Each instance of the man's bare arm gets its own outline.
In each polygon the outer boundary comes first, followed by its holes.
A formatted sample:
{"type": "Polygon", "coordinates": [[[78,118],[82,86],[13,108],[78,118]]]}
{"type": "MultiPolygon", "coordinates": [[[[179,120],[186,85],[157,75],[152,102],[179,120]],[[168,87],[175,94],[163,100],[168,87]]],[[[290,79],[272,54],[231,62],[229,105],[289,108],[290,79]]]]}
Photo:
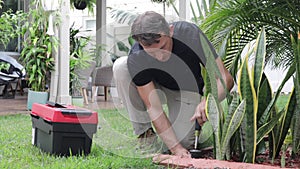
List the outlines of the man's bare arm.
{"type": "MultiPolygon", "coordinates": [[[[232,88],[234,84],[233,78],[230,73],[225,67],[221,59],[219,57],[216,59],[216,63],[226,86],[226,90],[224,87],[221,81],[220,77],[216,77],[217,83],[218,93],[218,97],[219,101],[222,101],[226,96],[228,90],[229,92],[232,88]]],[[[196,108],[195,113],[191,119],[191,121],[195,121],[193,120],[197,119],[199,124],[202,125],[207,121],[205,106],[207,100],[203,99],[196,108]]]]}
{"type": "Polygon", "coordinates": [[[162,108],[162,103],[161,105],[160,99],[156,91],[155,86],[153,82],[151,82],[143,86],[137,87],[139,93],[143,101],[147,108],[147,110],[154,126],[158,134],[173,154],[181,156],[190,156],[189,152],[184,148],[182,146],[177,139],[176,136],[166,115],[162,108]]]}

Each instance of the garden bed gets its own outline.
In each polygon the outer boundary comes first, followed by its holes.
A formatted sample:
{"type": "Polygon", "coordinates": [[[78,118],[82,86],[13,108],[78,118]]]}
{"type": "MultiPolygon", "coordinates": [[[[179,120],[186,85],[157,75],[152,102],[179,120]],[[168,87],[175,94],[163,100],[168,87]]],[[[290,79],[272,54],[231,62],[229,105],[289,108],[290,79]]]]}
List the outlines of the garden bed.
{"type": "MultiPolygon", "coordinates": [[[[267,151],[265,154],[261,154],[257,156],[257,163],[255,164],[246,163],[238,162],[234,159],[228,161],[224,161],[218,160],[213,159],[213,155],[212,151],[206,151],[202,158],[198,159],[192,158],[181,158],[177,156],[169,155],[165,155],[161,154],[154,157],[153,158],[153,162],[158,164],[161,165],[173,168],[205,168],[232,169],[237,169],[235,168],[242,169],[276,169],[281,168],[281,158],[282,157],[276,158],[273,163],[271,159],[269,159],[269,155],[267,151]]],[[[300,168],[300,158],[295,158],[296,160],[291,159],[290,155],[290,151],[288,150],[285,155],[285,160],[284,160],[286,169],[287,168],[300,168]]]]}

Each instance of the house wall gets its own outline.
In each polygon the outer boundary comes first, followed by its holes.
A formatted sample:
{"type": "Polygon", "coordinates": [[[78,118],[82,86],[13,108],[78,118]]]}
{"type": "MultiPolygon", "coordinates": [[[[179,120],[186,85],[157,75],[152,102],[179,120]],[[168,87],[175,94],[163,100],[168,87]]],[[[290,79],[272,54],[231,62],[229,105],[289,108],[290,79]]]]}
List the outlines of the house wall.
{"type": "MultiPolygon", "coordinates": [[[[107,13],[107,23],[106,27],[107,31],[107,44],[104,45],[107,51],[106,54],[107,56],[103,57],[105,64],[112,64],[109,59],[112,52],[113,53],[122,56],[127,54],[118,50],[116,43],[118,41],[123,41],[128,47],[129,45],[127,40],[130,31],[130,27],[126,24],[119,24],[114,21],[110,14],[110,10],[108,8],[107,13]]],[[[123,1],[115,0],[108,0],[107,3],[107,7],[110,8],[117,9],[121,10],[134,11],[138,13],[144,12],[146,10],[155,10],[156,12],[163,13],[163,9],[162,4],[153,3],[149,1],[132,0],[123,1]]],[[[80,11],[73,9],[75,10],[71,10],[70,19],[70,24],[75,23],[75,26],[81,27],[83,31],[84,30],[91,30],[82,32],[91,36],[93,40],[92,43],[95,43],[96,28],[92,26],[94,20],[96,23],[96,19],[94,15],[89,15],[87,11],[80,11]]],[[[287,72],[281,69],[273,70],[268,65],[265,69],[265,72],[271,84],[273,92],[276,91],[286,73],[287,72]]],[[[177,15],[171,7],[166,9],[166,16],[167,20],[171,22],[178,20],[177,15]]],[[[282,91],[285,93],[290,93],[293,87],[293,82],[291,78],[284,87],[282,91]]],[[[195,1],[191,0],[192,4],[195,1]]]]}

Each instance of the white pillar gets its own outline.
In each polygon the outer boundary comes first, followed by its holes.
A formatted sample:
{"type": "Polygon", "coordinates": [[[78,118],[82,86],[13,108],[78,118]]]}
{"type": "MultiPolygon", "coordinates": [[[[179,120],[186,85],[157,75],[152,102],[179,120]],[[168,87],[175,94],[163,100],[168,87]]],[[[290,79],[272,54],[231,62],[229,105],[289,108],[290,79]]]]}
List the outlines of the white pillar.
{"type": "Polygon", "coordinates": [[[69,93],[69,87],[70,89],[69,80],[69,52],[70,44],[69,40],[70,36],[69,27],[69,23],[70,17],[69,19],[70,7],[70,0],[62,0],[60,11],[60,15],[61,23],[59,24],[58,33],[56,31],[56,37],[57,35],[60,43],[60,44],[58,48],[58,52],[54,56],[56,60],[54,73],[52,71],[51,78],[50,96],[49,100],[55,102],[62,104],[71,104],[71,97],[69,93]]]}
{"type": "MultiPolygon", "coordinates": [[[[106,32],[107,34],[106,27],[106,11],[107,5],[106,0],[97,0],[96,7],[96,44],[99,45],[103,44],[107,44],[106,41],[106,32]]],[[[102,66],[105,65],[111,64],[111,60],[109,54],[108,56],[104,49],[101,53],[102,59],[101,64],[102,66]]]]}
{"type": "Polygon", "coordinates": [[[185,20],[189,21],[190,19],[190,12],[189,14],[190,6],[190,0],[179,0],[179,14],[180,20],[185,20]]]}

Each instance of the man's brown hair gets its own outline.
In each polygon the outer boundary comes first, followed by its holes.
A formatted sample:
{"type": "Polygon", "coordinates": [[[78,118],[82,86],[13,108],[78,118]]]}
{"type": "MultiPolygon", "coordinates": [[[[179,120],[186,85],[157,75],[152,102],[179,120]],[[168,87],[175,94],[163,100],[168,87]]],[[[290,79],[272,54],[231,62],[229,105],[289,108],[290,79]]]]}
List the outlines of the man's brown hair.
{"type": "Polygon", "coordinates": [[[148,11],[138,16],[133,23],[132,27],[131,28],[131,32],[132,38],[146,46],[152,45],[153,43],[157,43],[159,42],[158,38],[160,38],[162,34],[169,36],[170,32],[169,25],[163,16],[157,13],[152,11],[148,11]]]}

